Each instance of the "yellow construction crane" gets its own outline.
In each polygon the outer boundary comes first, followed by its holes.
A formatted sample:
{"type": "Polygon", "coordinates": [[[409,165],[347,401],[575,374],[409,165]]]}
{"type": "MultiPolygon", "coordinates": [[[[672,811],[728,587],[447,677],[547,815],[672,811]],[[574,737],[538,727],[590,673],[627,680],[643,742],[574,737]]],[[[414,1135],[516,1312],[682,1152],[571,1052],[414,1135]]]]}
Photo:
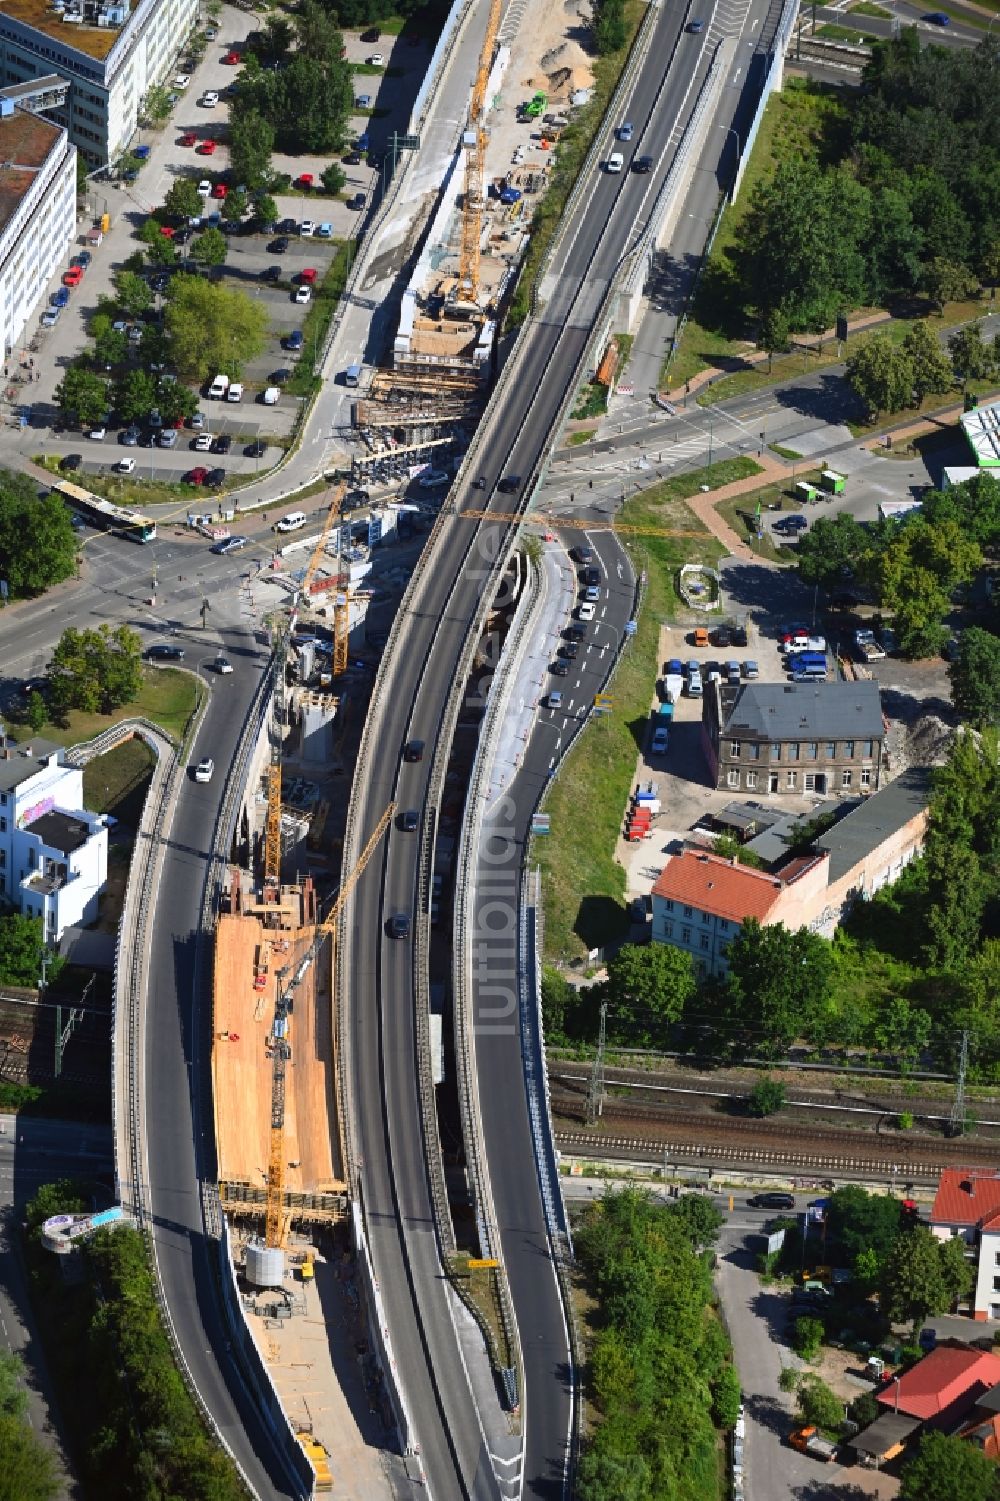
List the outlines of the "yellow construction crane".
{"type": "Polygon", "coordinates": [[[471,100],[468,127],[463,140],[466,151],[465,180],[462,217],[458,294],[460,299],[478,303],[480,250],[484,204],[483,184],[487,138],[485,123],[486,92],[498,34],[503,0],[491,0],[486,29],[471,100]]]}
{"type": "Polygon", "coordinates": [[[369,862],[390,823],[396,807],[392,801],[381,816],[353,868],[342,881],[337,895],[326,917],[316,926],[312,940],[286,988],[278,993],[269,1041],[272,1069],[270,1150],[267,1183],[265,1240],[268,1247],[284,1245],[285,1233],[283,1219],[285,1171],[284,1145],[285,1073],[292,1052],[289,1037],[289,1018],[295,991],[315,958],[321,944],[336,925],[344,903],[369,862]]]}
{"type": "Polygon", "coordinates": [[[267,809],[265,827],[263,897],[265,902],[276,901],[280,892],[282,741],[285,695],[285,667],[289,641],[297,619],[299,601],[307,592],[325,549],[331,528],[341,509],[347,485],[341,484],[334,489],[325,521],[299,589],[294,598],[290,616],[281,618],[272,633],[274,673],[270,726],[270,757],[267,786],[267,809]]]}
{"type": "Polygon", "coordinates": [[[706,537],[705,530],[687,530],[623,524],[612,518],[602,521],[591,519],[554,517],[528,512],[521,515],[480,509],[468,509],[455,512],[460,519],[477,520],[487,519],[503,522],[524,522],[544,525],[552,529],[571,528],[589,530],[608,530],[625,535],[673,537],[706,537]]]}

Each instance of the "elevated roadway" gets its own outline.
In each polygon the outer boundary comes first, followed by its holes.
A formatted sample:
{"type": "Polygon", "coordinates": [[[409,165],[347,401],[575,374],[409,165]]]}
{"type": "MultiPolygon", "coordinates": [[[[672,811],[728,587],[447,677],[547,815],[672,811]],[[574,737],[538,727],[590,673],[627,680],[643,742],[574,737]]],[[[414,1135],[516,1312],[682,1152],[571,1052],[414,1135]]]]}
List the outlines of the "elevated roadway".
{"type": "MultiPolygon", "coordinates": [[[[501,408],[488,415],[472,462],[485,487],[452,497],[455,513],[440,523],[433,555],[414,580],[399,623],[398,650],[383,663],[368,741],[371,751],[357,768],[354,790],[358,849],[366,841],[387,802],[424,810],[424,825],[417,836],[392,827],[381,856],[359,881],[345,937],[351,1048],[349,1066],[354,1142],[372,1252],[393,1338],[397,1367],[433,1496],[488,1496],[498,1489],[458,1355],[438,1259],[418,1097],[413,948],[389,936],[389,923],[397,914],[415,920],[422,841],[433,840],[427,783],[448,699],[468,636],[480,617],[492,560],[512,542],[511,523],[490,521],[488,512],[510,512],[512,495],[497,492],[497,481],[517,474],[523,488],[537,473],[611,280],[672,159],[721,29],[685,35],[683,14],[663,8],[625,112],[636,130],[628,153],[653,155],[656,170],[649,175],[596,173],[579,195],[542,289],[546,302],[524,337],[517,376],[501,408]],[[426,743],[422,761],[402,761],[403,746],[413,737],[426,743]],[[484,520],[463,520],[461,511],[486,508],[484,520]]],[[[552,1498],[568,1495],[572,1371],[561,1298],[547,1266],[549,1247],[534,1169],[515,1010],[500,1019],[505,1035],[493,1053],[487,1040],[479,1051],[484,1113],[488,1110],[487,1150],[523,1349],[524,1494],[552,1498]]],[[[725,30],[759,29],[768,7],[725,7],[725,30]]]]}

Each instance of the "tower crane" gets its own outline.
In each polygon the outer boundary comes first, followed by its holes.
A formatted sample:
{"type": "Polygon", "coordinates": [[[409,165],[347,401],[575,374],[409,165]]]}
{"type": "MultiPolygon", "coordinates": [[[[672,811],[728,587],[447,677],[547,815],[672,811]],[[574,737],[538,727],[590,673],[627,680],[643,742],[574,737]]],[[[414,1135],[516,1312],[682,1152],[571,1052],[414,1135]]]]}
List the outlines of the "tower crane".
{"type": "Polygon", "coordinates": [[[274,669],[274,682],[269,727],[270,753],[267,784],[267,808],[265,825],[263,899],[265,903],[277,901],[280,889],[282,746],[282,726],[284,719],[285,687],[285,666],[289,642],[297,620],[299,602],[307,593],[326,546],[334,521],[340,513],[346,488],[343,482],[334,489],[325,521],[298,590],[293,598],[290,615],[281,617],[272,634],[274,669]]]}
{"type": "Polygon", "coordinates": [[[486,91],[499,29],[502,0],[491,0],[487,24],[472,94],[468,126],[463,139],[466,150],[465,179],[462,218],[458,294],[460,298],[479,304],[479,284],[480,246],[484,205],[483,185],[487,136],[485,125],[486,91]]]}
{"type": "Polygon", "coordinates": [[[284,1242],[283,1208],[285,1175],[284,1144],[285,1080],[287,1065],[291,1058],[288,1021],[296,990],[313,962],[324,939],[335,927],[344,903],[369,862],[390,823],[397,805],[391,801],[380,818],[354,866],[342,881],[337,895],[326,917],[316,925],[312,940],[286,987],[278,993],[269,1041],[272,1065],[271,1110],[271,1134],[266,1199],[265,1242],[268,1247],[280,1247],[284,1242]]]}

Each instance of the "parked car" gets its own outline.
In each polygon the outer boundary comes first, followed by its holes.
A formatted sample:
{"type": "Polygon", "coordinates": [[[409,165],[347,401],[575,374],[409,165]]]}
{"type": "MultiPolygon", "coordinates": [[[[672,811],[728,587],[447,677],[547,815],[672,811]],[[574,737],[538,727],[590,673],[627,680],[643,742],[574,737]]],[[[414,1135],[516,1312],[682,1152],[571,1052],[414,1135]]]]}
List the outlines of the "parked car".
{"type": "Polygon", "coordinates": [[[267,249],[270,254],[282,254],[288,251],[290,241],[286,236],[282,235],[276,238],[268,244],[267,249]]]}
{"type": "Polygon", "coordinates": [[[301,284],[295,288],[292,294],[292,300],[297,305],[307,305],[311,300],[312,292],[310,287],[306,284],[301,284]]]}
{"type": "Polygon", "coordinates": [[[169,643],[158,643],[149,647],[144,654],[146,659],[152,661],[178,661],[183,660],[185,654],[183,648],[169,643]]]}
{"type": "Polygon", "coordinates": [[[771,1192],[756,1193],[747,1199],[748,1207],[781,1210],[794,1210],[796,1206],[796,1201],[791,1193],[771,1192]]]}
{"type": "Polygon", "coordinates": [[[82,465],[83,460],[82,455],[75,453],[71,453],[64,456],[60,461],[59,467],[62,472],[73,472],[79,469],[82,465]]]}
{"type": "Polygon", "coordinates": [[[232,445],[232,437],[228,434],[221,434],[215,438],[211,445],[211,451],[216,454],[221,455],[226,455],[230,452],[232,445]]]}

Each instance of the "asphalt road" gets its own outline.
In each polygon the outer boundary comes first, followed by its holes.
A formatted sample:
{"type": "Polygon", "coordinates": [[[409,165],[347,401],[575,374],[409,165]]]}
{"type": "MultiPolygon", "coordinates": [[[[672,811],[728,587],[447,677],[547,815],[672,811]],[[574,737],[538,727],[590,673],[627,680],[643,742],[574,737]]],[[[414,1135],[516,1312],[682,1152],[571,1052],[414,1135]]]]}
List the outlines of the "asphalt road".
{"type": "MultiPolygon", "coordinates": [[[[494,1489],[464,1377],[458,1365],[438,1268],[417,1098],[412,948],[387,936],[386,924],[396,912],[415,916],[421,838],[394,828],[356,888],[349,946],[352,1087],[356,1140],[375,1264],[387,1309],[401,1384],[409,1402],[431,1488],[440,1495],[489,1495],[494,1489]]],[[[717,38],[684,34],[682,16],[663,12],[627,112],[637,130],[630,150],[653,155],[659,166],[651,177],[598,173],[579,201],[564,243],[564,259],[546,280],[548,300],[527,342],[516,388],[489,434],[480,465],[487,488],[453,500],[458,509],[509,510],[511,500],[493,489],[501,475],[518,474],[523,482],[536,473],[572,372],[587,343],[591,324],[647,197],[658,189],[717,38]]],[[[487,1145],[506,1262],[522,1337],[525,1383],[525,1493],[546,1497],[564,1494],[571,1405],[568,1349],[561,1302],[552,1275],[539,1276],[539,1252],[546,1253],[546,1233],[531,1157],[519,1037],[509,1027],[500,1040],[492,1068],[481,1062],[484,1110],[491,1111],[487,1145]]],[[[447,698],[471,623],[477,617],[489,561],[507,544],[508,525],[451,520],[403,620],[403,650],[390,667],[375,711],[377,756],[358,770],[354,793],[364,811],[358,837],[363,844],[390,797],[401,807],[421,807],[447,698]],[[410,736],[428,742],[423,762],[401,763],[400,752],[410,736]]]]}

